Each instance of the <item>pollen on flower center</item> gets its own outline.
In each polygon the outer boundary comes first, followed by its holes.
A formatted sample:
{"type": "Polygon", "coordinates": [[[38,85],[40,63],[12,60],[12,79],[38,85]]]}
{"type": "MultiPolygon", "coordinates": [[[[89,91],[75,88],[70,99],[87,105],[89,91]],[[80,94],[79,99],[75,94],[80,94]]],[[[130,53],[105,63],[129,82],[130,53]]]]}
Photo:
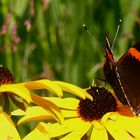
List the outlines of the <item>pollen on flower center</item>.
{"type": "Polygon", "coordinates": [[[108,112],[115,111],[117,107],[117,104],[115,99],[112,94],[108,90],[103,87],[95,86],[90,87],[87,91],[93,98],[93,101],[92,101],[88,99],[81,99],[79,103],[78,110],[78,114],[79,112],[80,117],[86,121],[91,121],[100,119],[102,116],[108,112]]]}
{"type": "Polygon", "coordinates": [[[0,69],[0,85],[6,84],[10,84],[13,83],[13,76],[9,70],[5,67],[4,68],[1,64],[0,69]]]}

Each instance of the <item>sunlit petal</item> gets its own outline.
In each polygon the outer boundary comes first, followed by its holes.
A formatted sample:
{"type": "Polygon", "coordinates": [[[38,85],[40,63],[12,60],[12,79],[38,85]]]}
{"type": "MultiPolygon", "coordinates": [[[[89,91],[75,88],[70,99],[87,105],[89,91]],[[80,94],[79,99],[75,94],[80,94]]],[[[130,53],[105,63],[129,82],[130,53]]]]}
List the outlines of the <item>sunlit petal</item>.
{"type": "Polygon", "coordinates": [[[0,140],[8,140],[12,139],[16,140],[20,140],[20,137],[17,131],[15,126],[14,125],[14,124],[10,118],[6,113],[2,112],[0,114],[0,140]]]}
{"type": "Polygon", "coordinates": [[[95,140],[93,139],[97,140],[96,139],[98,140],[99,139],[103,140],[101,139],[106,140],[108,140],[108,137],[107,132],[104,126],[99,123],[99,122],[95,120],[95,121],[92,122],[93,126],[93,129],[91,135],[90,140],[95,140]]]}
{"type": "MultiPolygon", "coordinates": [[[[22,116],[26,115],[26,112],[20,109],[17,109],[13,111],[12,110],[11,115],[16,116],[22,116]]],[[[28,110],[28,109],[27,108],[27,110],[28,110]]]]}
{"type": "Polygon", "coordinates": [[[106,123],[113,112],[108,112],[110,113],[107,113],[102,117],[100,122],[102,122],[100,123],[104,125],[106,123]]]}
{"type": "Polygon", "coordinates": [[[20,110],[16,110],[12,112],[12,115],[23,115],[24,113],[25,116],[21,118],[18,122],[18,126],[19,125],[23,123],[35,120],[48,120],[53,119],[53,116],[49,115],[51,114],[49,113],[43,108],[39,106],[35,106],[33,107],[28,107],[26,111],[25,112],[20,110]]]}
{"type": "Polygon", "coordinates": [[[77,112],[76,111],[68,110],[61,110],[64,117],[67,118],[78,117],[79,116],[77,112]]]}
{"type": "MultiPolygon", "coordinates": [[[[51,113],[49,113],[43,108],[39,106],[34,106],[32,107],[28,107],[26,111],[24,111],[20,109],[18,109],[12,112],[11,115],[18,116],[24,116],[19,120],[18,125],[19,125],[26,122],[36,120],[49,120],[54,118],[49,114],[51,113]]],[[[69,118],[73,117],[77,117],[79,115],[75,112],[77,111],[63,110],[62,109],[62,113],[64,117],[69,118]]]]}
{"type": "Polygon", "coordinates": [[[58,81],[54,81],[54,83],[59,85],[63,90],[71,93],[75,95],[80,97],[81,98],[86,99],[84,98],[88,98],[92,100],[93,100],[92,96],[85,91],[85,90],[80,88],[80,87],[73,85],[69,83],[62,82],[58,81]]]}
{"type": "Polygon", "coordinates": [[[31,99],[29,90],[26,90],[28,89],[23,86],[24,85],[17,84],[8,84],[4,85],[1,85],[0,88],[0,92],[3,93],[7,92],[12,93],[18,96],[19,96],[29,103],[31,102],[31,99]]]}
{"type": "Polygon", "coordinates": [[[79,102],[79,100],[74,98],[65,98],[51,97],[45,97],[45,99],[49,100],[57,105],[58,107],[66,109],[76,110],[78,106],[79,102]]]}
{"type": "MultiPolygon", "coordinates": [[[[108,140],[108,136],[107,132],[105,128],[101,126],[96,126],[98,127],[94,126],[90,137],[90,140],[108,140]]],[[[99,123],[98,125],[100,125],[99,123]]]]}
{"type": "MultiPolygon", "coordinates": [[[[86,133],[92,124],[87,122],[83,122],[81,119],[77,118],[72,118],[74,119],[69,119],[64,121],[61,125],[57,123],[52,124],[48,123],[42,123],[42,125],[49,133],[50,137],[56,137],[61,136],[70,132],[71,132],[73,136],[73,133],[72,132],[77,133],[75,136],[76,137],[74,138],[80,137],[86,133]],[[76,136],[77,135],[77,137],[76,136]]],[[[69,140],[69,139],[70,138],[66,139],[69,140]]]]}
{"type": "Polygon", "coordinates": [[[39,96],[35,94],[31,94],[31,97],[34,103],[42,107],[48,111],[54,118],[56,120],[60,123],[64,120],[63,116],[60,109],[53,103],[50,101],[39,96]]]}
{"type": "Polygon", "coordinates": [[[81,140],[81,139],[84,135],[85,134],[86,134],[88,130],[89,130],[92,125],[93,124],[89,122],[79,121],[80,123],[77,124],[75,123],[72,124],[76,127],[75,128],[72,132],[68,134],[60,140],[72,140],[76,139],[77,140],[81,140]],[[75,126],[78,125],[77,127],[75,126]]]}
{"type": "MultiPolygon", "coordinates": [[[[120,139],[125,140],[134,140],[132,136],[127,133],[121,126],[120,128],[120,125],[111,120],[108,120],[105,125],[105,126],[107,130],[115,140],[122,140],[120,139]]],[[[121,125],[125,125],[125,124],[125,122],[121,122],[124,123],[124,124],[121,125]]]]}
{"type": "Polygon", "coordinates": [[[77,132],[71,132],[71,133],[64,137],[59,140],[81,140],[81,136],[77,134],[75,133],[77,132]]]}
{"type": "Polygon", "coordinates": [[[24,86],[28,88],[33,90],[36,89],[47,89],[52,92],[56,94],[56,95],[60,97],[63,96],[63,93],[60,87],[52,81],[45,79],[41,80],[33,81],[30,82],[22,83],[24,86]]]}
{"type": "Polygon", "coordinates": [[[133,136],[140,139],[140,117],[129,117],[120,115],[116,113],[115,113],[111,115],[110,118],[111,119],[120,126],[126,131],[128,132],[133,136]],[[123,124],[125,121],[125,125],[123,124]]]}
{"type": "Polygon", "coordinates": [[[50,124],[52,123],[43,123],[43,122],[39,124],[47,131],[48,131],[48,132],[51,138],[52,137],[57,137],[68,133],[72,131],[73,129],[72,128],[67,126],[67,121],[65,121],[61,124],[57,123],[50,124]]]}

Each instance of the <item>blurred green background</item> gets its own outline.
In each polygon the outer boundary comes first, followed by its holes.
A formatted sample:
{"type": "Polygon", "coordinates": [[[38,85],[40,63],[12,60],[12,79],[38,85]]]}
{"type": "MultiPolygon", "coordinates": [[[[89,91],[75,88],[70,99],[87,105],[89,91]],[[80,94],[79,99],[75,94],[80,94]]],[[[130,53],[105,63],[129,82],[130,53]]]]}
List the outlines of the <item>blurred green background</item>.
{"type": "Polygon", "coordinates": [[[0,3],[0,63],[9,68],[13,73],[15,78],[15,82],[20,82],[30,80],[34,80],[42,78],[47,78],[53,80],[60,80],[72,83],[82,87],[83,88],[88,87],[96,77],[103,79],[102,69],[104,58],[105,36],[105,32],[109,31],[111,40],[113,40],[120,19],[122,19],[121,27],[114,46],[114,53],[116,60],[133,44],[138,41],[140,41],[140,19],[139,15],[140,11],[140,1],[138,0],[98,0],[48,0],[1,0],[0,3]],[[82,28],[82,24],[86,24],[90,31],[94,34],[93,38],[82,28]],[[102,44],[102,47],[98,44],[102,44]]]}

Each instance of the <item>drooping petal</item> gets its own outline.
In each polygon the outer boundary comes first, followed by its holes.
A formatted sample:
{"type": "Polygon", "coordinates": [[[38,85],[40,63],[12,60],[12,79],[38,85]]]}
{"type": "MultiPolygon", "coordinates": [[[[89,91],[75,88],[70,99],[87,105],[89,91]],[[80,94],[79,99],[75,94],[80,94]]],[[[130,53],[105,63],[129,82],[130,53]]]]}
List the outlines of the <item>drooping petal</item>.
{"type": "Polygon", "coordinates": [[[79,100],[74,98],[65,98],[51,97],[45,97],[44,99],[50,100],[50,101],[54,103],[59,107],[65,109],[76,110],[78,106],[79,102],[79,100]]]}
{"type": "Polygon", "coordinates": [[[39,96],[35,94],[31,94],[31,97],[34,103],[42,107],[48,111],[54,118],[56,120],[60,123],[64,120],[63,116],[60,109],[53,103],[50,101],[39,96]]]}
{"type": "Polygon", "coordinates": [[[50,138],[48,132],[40,125],[42,124],[38,124],[37,127],[26,136],[22,139],[25,140],[50,140],[50,138]]]}
{"type": "Polygon", "coordinates": [[[12,112],[12,115],[26,115],[20,119],[18,123],[18,125],[29,121],[38,120],[46,120],[55,118],[58,122],[62,122],[63,121],[63,117],[59,108],[54,104],[50,101],[41,97],[38,96],[34,94],[31,94],[32,99],[35,104],[40,105],[38,106],[30,107],[27,108],[26,113],[24,111],[18,110],[12,112]],[[41,106],[40,108],[39,106],[41,106]]]}
{"type": "MultiPolygon", "coordinates": [[[[19,125],[26,122],[37,120],[53,120],[53,117],[49,114],[51,113],[49,113],[43,108],[39,106],[34,106],[32,107],[28,107],[26,111],[24,111],[20,109],[14,110],[15,111],[11,112],[11,115],[16,116],[24,116],[18,121],[18,125],[19,125]]],[[[67,118],[76,117],[79,115],[75,112],[77,111],[64,110],[61,110],[64,117],[67,118]]]]}
{"type": "Polygon", "coordinates": [[[22,85],[18,84],[7,84],[5,85],[1,85],[0,88],[0,92],[3,93],[7,92],[12,93],[22,98],[27,102],[30,103],[31,102],[31,98],[29,90],[22,85]]]}
{"type": "Polygon", "coordinates": [[[8,140],[12,139],[17,140],[21,140],[19,135],[14,124],[10,118],[6,113],[2,112],[0,114],[0,140],[8,140]]]}
{"type": "Polygon", "coordinates": [[[43,108],[39,106],[35,106],[31,107],[28,107],[26,111],[25,112],[19,109],[12,112],[12,115],[25,115],[19,120],[17,125],[19,125],[26,122],[37,120],[50,120],[51,119],[52,121],[53,117],[49,114],[51,113],[49,113],[43,108]]]}
{"type": "Polygon", "coordinates": [[[58,81],[54,81],[54,83],[60,86],[63,90],[71,93],[75,95],[80,97],[81,98],[86,99],[84,98],[88,98],[92,100],[93,100],[92,96],[85,91],[85,90],[80,88],[80,87],[73,85],[69,83],[62,82],[58,81]]]}
{"type": "Polygon", "coordinates": [[[33,81],[24,83],[21,83],[26,87],[33,90],[40,89],[47,89],[52,92],[56,94],[56,95],[60,97],[63,96],[63,93],[61,88],[56,84],[52,81],[46,79],[42,79],[42,80],[33,81]]]}
{"type": "Polygon", "coordinates": [[[90,138],[90,140],[108,140],[108,137],[106,129],[102,126],[101,125],[99,122],[95,121],[93,123],[93,128],[90,138]]]}
{"type": "Polygon", "coordinates": [[[16,116],[22,116],[26,115],[26,112],[30,107],[28,107],[26,111],[24,111],[20,109],[17,109],[11,112],[11,115],[16,116]]]}

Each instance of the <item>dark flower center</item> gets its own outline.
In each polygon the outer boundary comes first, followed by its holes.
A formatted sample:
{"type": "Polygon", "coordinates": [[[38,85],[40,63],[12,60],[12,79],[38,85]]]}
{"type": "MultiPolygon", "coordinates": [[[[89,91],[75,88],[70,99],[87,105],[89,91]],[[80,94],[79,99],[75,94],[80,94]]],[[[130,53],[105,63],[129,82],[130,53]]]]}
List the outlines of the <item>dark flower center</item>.
{"type": "Polygon", "coordinates": [[[78,114],[79,112],[80,117],[86,121],[90,121],[97,120],[101,118],[102,118],[102,116],[108,112],[115,111],[117,107],[117,104],[115,99],[112,94],[108,90],[103,87],[95,86],[90,87],[87,91],[93,98],[93,101],[92,101],[88,99],[81,99],[79,103],[78,110],[78,114]]]}
{"type": "Polygon", "coordinates": [[[4,84],[9,84],[13,83],[13,76],[9,70],[5,67],[4,68],[1,64],[0,66],[0,86],[4,84]]]}

